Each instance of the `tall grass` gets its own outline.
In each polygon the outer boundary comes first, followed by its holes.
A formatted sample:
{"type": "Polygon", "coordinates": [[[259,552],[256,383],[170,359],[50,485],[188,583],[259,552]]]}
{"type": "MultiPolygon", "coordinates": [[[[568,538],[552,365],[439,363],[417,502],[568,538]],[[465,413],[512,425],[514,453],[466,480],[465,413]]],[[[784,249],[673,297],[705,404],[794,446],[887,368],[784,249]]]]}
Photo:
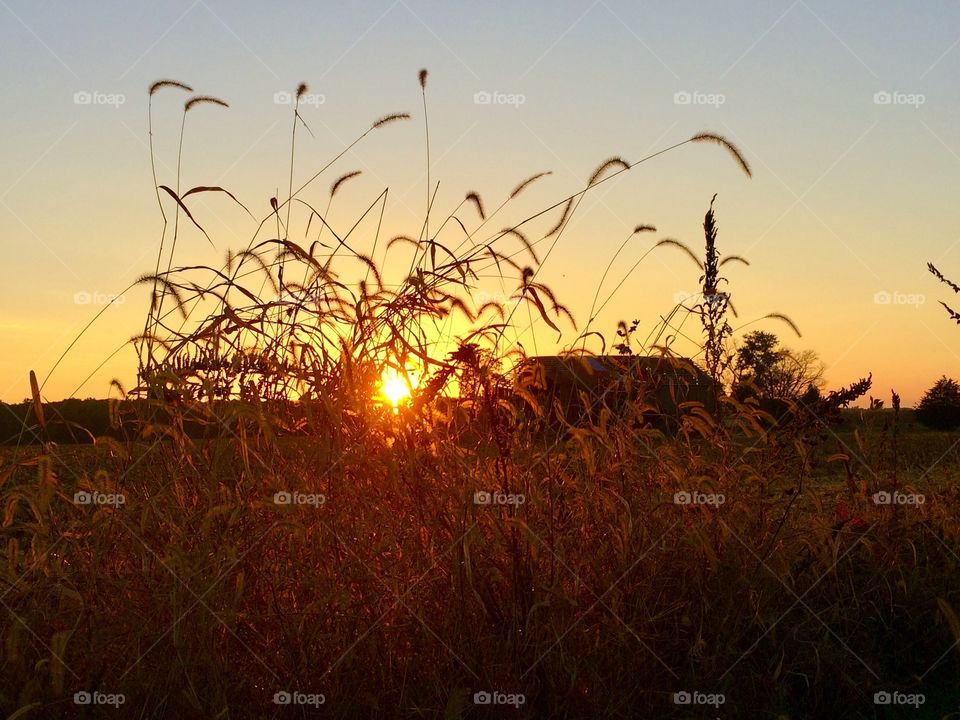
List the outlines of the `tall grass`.
{"type": "MultiPolygon", "coordinates": [[[[643,163],[614,158],[601,164],[579,191],[496,231],[497,217],[544,174],[525,179],[497,205],[469,191],[455,207],[439,211],[431,177],[421,227],[409,235],[380,238],[388,191],[358,201],[365,210],[351,223],[333,224],[330,213],[351,191],[355,171],[329,177],[345,149],[297,189],[293,180],[298,107],[295,103],[288,188],[246,243],[216,267],[175,263],[177,238],[204,220],[189,207],[196,194],[226,189],[156,182],[161,211],[174,217],[158,251],[157,270],[140,279],[152,295],[143,335],[136,339],[140,382],[112,407],[114,422],[136,430],[127,444],[100,438],[91,448],[46,446],[38,457],[17,451],[0,475],[3,590],[1,710],[17,717],[306,717],[314,708],[275,704],[276,692],[324,695],[321,712],[338,717],[686,717],[718,711],[675,704],[674,692],[723,693],[726,717],[873,717],[875,690],[924,691],[927,710],[945,713],[956,707],[956,660],[950,645],[960,639],[956,494],[947,474],[889,475],[890,442],[904,443],[894,428],[849,438],[836,431],[839,412],[870,389],[869,377],[775,416],[721,392],[735,337],[730,290],[720,270],[741,257],[721,255],[713,202],[706,213],[704,257],[669,237],[653,245],[687,252],[700,269],[701,298],[675,306],[637,351],[671,353],[665,336],[699,319],[703,341],[697,360],[717,384],[714,403],[684,403],[673,434],[657,430],[648,381],[631,372],[632,328],[621,327],[626,370],[619,384],[588,400],[594,410],[573,426],[524,372],[523,352],[505,340],[520,307],[573,338],[570,354],[584,354],[599,303],[599,288],[584,328],[538,274],[586,193],[643,163]],[[410,401],[396,409],[375,400],[384,368],[421,373],[410,401]],[[869,499],[891,485],[918,483],[928,502],[914,512],[896,512],[869,499]],[[493,271],[515,287],[511,307],[471,299],[475,282],[493,271]],[[74,692],[123,694],[121,709],[73,703],[74,692]],[[475,704],[477,691],[524,695],[518,709],[475,704]],[[436,350],[437,330],[455,318],[462,328],[448,348],[436,350]],[[122,505],[78,504],[76,491],[124,497],[122,505]],[[373,237],[357,236],[368,216],[378,219],[373,237]],[[321,177],[331,183],[325,195],[314,192],[321,177]]],[[[400,112],[373,122],[350,146],[412,118],[400,112]]],[[[717,135],[701,134],[661,152],[702,140],[722,145],[749,175],[749,166],[733,146],[717,135]]],[[[50,421],[34,381],[35,432],[50,421]]],[[[184,85],[157,83],[153,95],[184,85]]],[[[426,72],[419,79],[426,114],[426,72]]]]}

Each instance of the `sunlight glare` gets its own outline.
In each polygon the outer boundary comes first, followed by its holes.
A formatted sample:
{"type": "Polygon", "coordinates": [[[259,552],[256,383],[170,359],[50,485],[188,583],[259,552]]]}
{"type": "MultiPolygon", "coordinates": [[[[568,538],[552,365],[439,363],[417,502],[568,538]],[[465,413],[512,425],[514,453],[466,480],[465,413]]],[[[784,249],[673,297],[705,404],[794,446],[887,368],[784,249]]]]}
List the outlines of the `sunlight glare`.
{"type": "Polygon", "coordinates": [[[417,374],[409,369],[403,373],[392,367],[386,367],[382,373],[381,382],[381,394],[395,409],[411,395],[411,390],[417,386],[417,374]]]}

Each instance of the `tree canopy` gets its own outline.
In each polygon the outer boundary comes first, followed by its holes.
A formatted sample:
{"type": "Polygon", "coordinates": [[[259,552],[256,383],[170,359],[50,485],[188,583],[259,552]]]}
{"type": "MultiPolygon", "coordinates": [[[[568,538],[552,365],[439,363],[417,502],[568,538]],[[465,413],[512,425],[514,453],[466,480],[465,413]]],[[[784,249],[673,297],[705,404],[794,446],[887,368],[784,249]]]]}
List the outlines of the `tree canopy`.
{"type": "Polygon", "coordinates": [[[812,399],[819,396],[823,382],[824,366],[816,352],[812,350],[795,351],[781,346],[778,338],[774,333],[758,330],[745,335],[737,353],[734,369],[733,391],[735,396],[742,398],[753,396],[765,399],[786,400],[807,397],[812,399]]]}

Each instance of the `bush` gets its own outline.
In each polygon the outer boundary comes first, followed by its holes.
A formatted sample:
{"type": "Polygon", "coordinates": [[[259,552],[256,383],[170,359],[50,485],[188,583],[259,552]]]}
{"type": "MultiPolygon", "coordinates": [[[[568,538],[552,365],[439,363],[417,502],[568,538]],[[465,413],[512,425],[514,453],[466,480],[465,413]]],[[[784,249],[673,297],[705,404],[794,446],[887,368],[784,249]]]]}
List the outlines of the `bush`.
{"type": "Polygon", "coordinates": [[[923,397],[916,410],[916,417],[923,424],[932,429],[939,430],[951,430],[960,426],[960,385],[954,380],[943,376],[923,397]]]}

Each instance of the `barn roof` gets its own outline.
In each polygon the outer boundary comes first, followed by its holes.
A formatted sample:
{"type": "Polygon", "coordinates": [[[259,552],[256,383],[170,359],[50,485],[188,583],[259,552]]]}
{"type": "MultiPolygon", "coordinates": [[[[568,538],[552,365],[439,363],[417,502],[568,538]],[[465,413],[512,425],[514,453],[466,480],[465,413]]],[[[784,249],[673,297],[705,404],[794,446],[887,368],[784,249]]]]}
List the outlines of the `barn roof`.
{"type": "Polygon", "coordinates": [[[545,380],[550,379],[561,382],[575,382],[586,387],[603,385],[630,377],[654,383],[710,385],[710,378],[692,360],[685,358],[661,356],[629,356],[609,355],[601,356],[583,355],[579,356],[535,356],[527,359],[527,363],[542,372],[545,380]]]}

